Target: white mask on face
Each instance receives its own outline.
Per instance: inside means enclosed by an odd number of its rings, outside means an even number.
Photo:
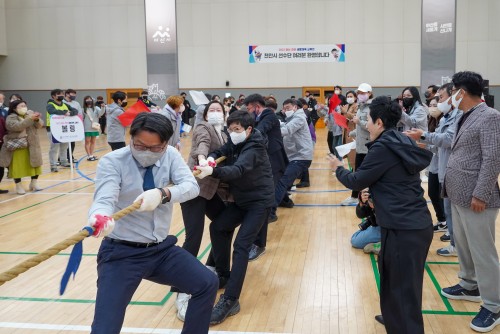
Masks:
[[[207,121],[209,124],[216,125],[222,125],[224,122],[224,117],[222,112],[208,112],[207,115]]]
[[[185,107],[183,104],[180,106],[179,113],[183,113],[185,111]]]
[[[463,96],[460,100],[456,101],[456,97],[457,97],[461,90],[460,88],[451,98],[451,102],[454,108],[458,109],[459,106],[463,98]]]
[[[346,99],[347,103],[349,104],[353,104],[355,99],[352,97],[350,97]]]
[[[292,117],[295,111],[293,110],[287,110],[289,111],[285,111],[285,114],[287,118],[291,117],[291,115]]]
[[[440,102],[437,104],[437,108],[445,115],[451,110],[452,105],[448,103],[451,97],[449,97],[446,101],[442,102]]]
[[[153,165],[162,157],[165,152],[165,150],[161,152],[152,152],[148,150],[144,151],[140,151],[135,149],[132,142],[131,142],[130,147],[132,155],[137,162],[143,167],[145,168],[149,166]]]
[[[335,90],[334,92],[336,95],[340,95],[341,94],[340,90]]]
[[[27,113],[28,109],[27,107],[18,107],[17,110],[17,114],[21,116],[23,116]]]
[[[231,132],[230,135],[231,140],[235,146],[245,141],[246,139],[247,134],[246,131],[243,131],[239,133],[235,132]]]

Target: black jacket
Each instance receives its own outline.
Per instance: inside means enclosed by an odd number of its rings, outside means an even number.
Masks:
[[[395,129],[387,129],[376,140],[367,144],[368,152],[362,164],[355,172],[351,172],[341,167],[337,167],[336,174],[339,181],[345,186],[351,189],[360,191],[365,188],[369,187],[377,214],[377,225],[388,229],[415,230],[426,228],[433,223],[424,196],[424,191],[421,186],[420,171],[428,166],[432,157],[432,153],[424,149],[419,148],[414,141]]]
[[[228,136],[228,142],[219,149],[209,154],[210,157],[219,158],[217,157],[226,156],[225,166],[214,168],[212,176],[221,180],[229,184],[230,192],[233,196],[236,204],[243,209],[250,209],[253,207],[271,207],[275,205],[275,191],[270,162],[267,154],[263,135],[257,130],[252,130],[251,134],[244,142],[237,145],[233,144]]]
[[[283,139],[281,133],[280,124],[278,119],[274,112],[270,109],[265,109],[261,114],[256,121],[255,126],[267,140],[267,151],[273,172],[273,174],[279,171],[284,171],[289,162],[284,148]]]

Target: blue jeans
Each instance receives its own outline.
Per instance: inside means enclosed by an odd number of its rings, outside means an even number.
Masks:
[[[351,243],[353,248],[362,249],[369,243],[376,243],[381,241],[381,230],[379,226],[370,226],[365,230],[359,230],[354,233],[351,238]]]
[[[192,295],[188,305],[182,333],[208,333],[209,322],[218,287],[218,278],[187,251],[175,245],[177,238],[169,235],[161,244],[145,248],[137,248],[127,245],[117,243],[109,239],[104,239],[100,247],[97,258],[97,270],[98,274],[95,312],[91,334],[119,334],[123,323],[127,306],[140,283],[144,279],[160,284],[174,286],[187,293]]]
[[[293,160],[295,161],[290,161],[283,175],[276,186],[275,197],[276,207],[271,208],[274,215],[276,212],[276,208],[281,202],[285,196],[288,190],[293,184],[296,179],[300,178],[304,171],[310,167],[312,160]]]
[[[447,225],[448,227],[448,231],[450,235],[450,243],[454,248],[455,244],[455,241],[453,233],[453,225],[451,207],[451,202],[448,198],[444,198],[443,201],[444,205],[444,209],[446,220]]]

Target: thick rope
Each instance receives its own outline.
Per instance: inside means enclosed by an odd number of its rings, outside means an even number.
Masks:
[[[56,255],[65,249],[76,244],[89,236],[89,232],[86,230],[82,230],[61,242],[19,264],[0,274],[0,286],[41,263],[53,256]],[[136,210],[140,207],[141,203],[137,202],[119,211],[112,215],[112,218],[116,221]]]
[[[227,158],[224,156],[222,156],[218,158],[214,161],[217,163],[217,165],[225,160]],[[194,176],[198,175],[202,172],[199,170],[194,170],[193,173]]]

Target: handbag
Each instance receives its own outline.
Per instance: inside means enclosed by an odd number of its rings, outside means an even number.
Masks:
[[[15,150],[28,147],[28,144],[27,137],[20,137],[22,138],[18,138],[8,139],[5,143],[6,149],[9,151],[15,151]]]
[[[100,123],[96,122],[95,123],[89,111],[87,109],[86,113],[89,118],[91,122],[91,128],[97,131],[100,131],[101,129]]]

